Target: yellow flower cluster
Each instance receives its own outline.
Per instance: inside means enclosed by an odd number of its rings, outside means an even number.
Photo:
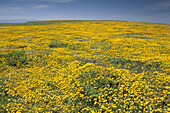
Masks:
[[[170,31],[170,25],[148,23],[144,23],[117,21],[87,21],[83,22],[66,22],[46,25],[14,26],[4,26],[0,27],[0,89],[0,112],[15,112],[19,113],[24,112],[45,112],[50,113],[57,112],[98,113],[96,112],[114,113],[125,112],[129,113],[134,112],[170,112]]]

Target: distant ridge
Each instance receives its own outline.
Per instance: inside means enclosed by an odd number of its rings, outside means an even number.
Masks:
[[[36,21],[36,19],[0,19],[0,24],[7,24],[20,23],[24,23],[30,21]]]
[[[134,21],[119,20],[37,20],[29,19],[28,21],[26,20],[21,20],[24,22],[19,21],[21,22],[17,22],[20,20],[14,21],[16,20],[10,20],[10,22],[2,22],[0,19],[0,26],[24,26],[39,25],[45,25],[59,23],[72,22],[70,23],[85,22],[92,21],[90,22],[95,21],[110,21],[125,22],[132,22]],[[138,23],[153,24],[161,24],[168,25],[170,24],[160,23],[145,22],[135,22]]]

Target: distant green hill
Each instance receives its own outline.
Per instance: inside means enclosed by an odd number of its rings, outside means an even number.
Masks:
[[[23,23],[13,23],[5,24],[7,23],[3,24],[0,24],[0,26],[24,26],[39,25],[46,25],[50,24],[59,23],[72,22],[72,23],[75,22],[84,22],[91,21],[95,21],[97,20],[45,20],[43,21],[30,21]],[[104,21],[122,21],[120,20],[101,20]],[[100,20],[99,20],[98,21],[102,21]]]
[[[0,26],[24,26],[37,25],[45,25],[57,23],[68,22],[84,22],[89,20],[46,20],[44,21],[31,21],[23,23],[13,23],[5,24],[7,23],[3,24],[0,24]]]

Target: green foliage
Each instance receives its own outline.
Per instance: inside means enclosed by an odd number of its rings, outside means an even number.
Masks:
[[[56,40],[52,42],[49,44],[50,49],[51,48],[68,48],[72,50],[80,50],[85,49],[82,47],[84,46],[78,43],[74,44],[75,43],[70,44],[60,41]]]
[[[27,55],[25,51],[26,50],[21,49],[23,50],[17,51],[11,51],[13,52],[6,54],[0,56],[3,56],[5,58],[7,65],[12,66],[20,67],[21,66],[27,64],[28,60]]]
[[[88,20],[52,20],[50,21],[32,21],[23,23],[19,23],[7,24],[0,24],[0,26],[26,26],[39,25],[46,25],[58,23],[63,23],[68,22],[66,23],[71,22],[71,23],[76,22],[85,22]]]
[[[7,104],[8,102],[8,100],[10,97],[9,98],[6,92],[5,87],[3,87],[4,84],[3,83],[5,80],[5,78],[0,78],[0,112],[2,113],[6,113],[5,109],[3,109],[3,106]]]
[[[133,61],[128,59],[118,58],[114,58],[116,59],[112,59],[110,62],[111,64],[117,68],[122,69],[127,69],[132,72],[137,73],[141,73],[146,71],[149,72],[153,72],[157,70],[157,71],[161,71],[164,67],[160,66],[162,65],[162,63],[156,62],[152,62],[150,63],[138,61]]]
[[[48,46],[51,48],[66,48],[67,46],[67,44],[65,43],[63,43],[59,41],[55,41],[51,42],[52,43]]]

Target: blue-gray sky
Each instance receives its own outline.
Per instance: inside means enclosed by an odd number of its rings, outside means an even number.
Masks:
[[[6,22],[11,22],[15,20],[15,22],[21,22],[29,20],[124,20],[129,21],[144,22],[163,23],[170,24],[170,0],[0,0],[0,23]]]

